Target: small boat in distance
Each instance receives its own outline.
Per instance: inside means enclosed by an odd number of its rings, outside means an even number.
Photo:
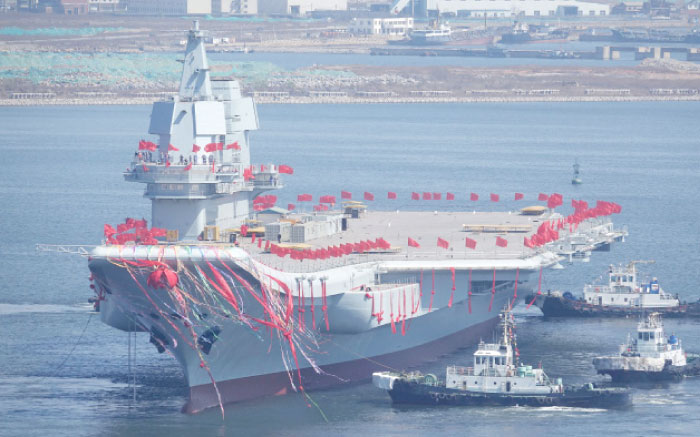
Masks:
[[[498,343],[488,343],[480,342],[474,356],[474,367],[449,366],[446,370],[445,380],[439,380],[434,374],[382,372],[373,373],[373,385],[388,391],[393,403],[401,404],[448,405],[473,406],[562,406],[588,408],[617,408],[629,405],[630,401],[629,389],[619,388],[601,388],[589,383],[578,387],[563,385],[561,378],[550,379],[542,369],[524,365],[519,363],[514,330],[515,326],[511,313],[507,310],[501,314],[502,337]]]
[[[533,301],[541,310],[545,317],[578,316],[588,317],[603,316],[618,316],[641,315],[651,311],[659,312],[669,316],[700,316],[700,301],[689,303],[682,303],[677,295],[668,294],[660,287],[658,279],[654,277],[647,281],[642,282],[637,275],[636,264],[651,263],[655,261],[632,261],[627,265],[609,266],[607,284],[592,283],[584,286],[583,295],[578,297],[567,291],[563,293],[556,291],[527,298],[529,302]]]
[[[574,164],[573,167],[574,171],[571,183],[573,184],[571,185],[578,185],[582,184],[582,180],[580,177],[580,166],[577,160]]]
[[[696,376],[700,374],[700,360],[695,356],[688,357],[681,344],[681,340],[674,335],[666,338],[660,313],[651,313],[638,324],[636,337],[628,336],[627,342],[621,346],[618,355],[594,358],[593,363],[598,373],[610,375],[614,382],[642,382],[668,380],[679,380],[687,376]]]

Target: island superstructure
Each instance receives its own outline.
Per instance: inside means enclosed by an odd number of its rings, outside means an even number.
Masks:
[[[563,255],[587,254],[624,237],[607,218],[585,219],[546,244],[526,244],[528,232],[564,218],[550,211],[535,216],[515,213],[369,211],[362,203],[345,203],[341,209],[284,215],[281,219],[262,223],[255,205],[275,203],[275,196],[261,193],[282,188],[280,173],[291,173],[284,165],[251,163],[249,133],[259,127],[253,99],[241,95],[237,80],[211,80],[203,42],[204,33],[196,25],[188,34],[179,93],[172,101],[154,103],[149,132],[157,137],[157,143],[143,140],[124,176],[127,181],[146,183],[145,196],[152,200],[152,230],[148,230],[145,221],[132,221],[114,229],[105,225],[106,242],[92,251],[89,263],[102,321],[121,330],[147,332],[158,351],[168,351],[179,361],[191,390],[185,411],[192,412],[236,401],[369,379],[373,371],[387,367],[409,367],[488,336],[498,321],[498,309],[513,304],[519,294],[537,291],[543,269],[558,264]]]

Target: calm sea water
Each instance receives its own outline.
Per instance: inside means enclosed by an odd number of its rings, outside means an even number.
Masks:
[[[140,138],[146,136],[150,107],[127,106],[0,108],[0,155],[3,160],[0,175],[0,354],[0,435],[301,435],[453,435],[457,434],[578,435],[623,433],[629,435],[696,435],[700,422],[700,379],[665,386],[634,389],[634,407],[629,412],[547,408],[467,409],[392,408],[387,395],[368,384],[310,394],[321,410],[308,406],[298,394],[226,407],[225,420],[214,410],[190,417],[179,413],[187,392],[182,374],[172,358],[157,354],[144,335],[138,336],[136,351],[136,402],[127,384],[127,335],[101,324],[85,301],[91,295],[85,258],[35,252],[34,243],[91,244],[99,242],[103,223],[119,223],[127,216],[150,217],[150,207],[138,185],[125,183],[120,176]],[[656,103],[457,104],[453,105],[268,105],[259,107],[262,129],[252,135],[255,162],[287,163],[296,169],[279,199],[283,205],[300,193],[337,194],[342,189],[375,192],[379,208],[475,208],[466,200],[467,192],[498,193],[509,200],[516,191],[525,193],[527,202],[477,203],[476,209],[513,209],[532,202],[539,192],[561,192],[567,201],[572,197],[616,201],[624,207],[616,222],[629,227],[630,238],[607,253],[595,253],[590,262],[545,273],[545,288],[574,290],[603,273],[607,265],[637,259],[656,259],[645,271],[658,276],[664,288],[689,300],[700,298],[696,275],[700,266],[700,195],[700,127],[697,122],[700,103]],[[635,320],[543,320],[531,312],[519,317],[519,341],[524,360],[534,364],[541,361],[549,374],[574,384],[596,378],[590,361],[597,354],[612,353],[635,326]],[[382,199],[388,190],[397,191],[402,200],[412,191],[453,191],[459,201],[415,205],[405,199],[391,204]],[[680,336],[688,350],[700,352],[700,320],[667,320],[667,330]],[[473,349],[464,349],[425,366],[425,370],[442,373],[447,364],[469,362]],[[570,186],[571,166],[577,158],[582,167],[583,186]]]

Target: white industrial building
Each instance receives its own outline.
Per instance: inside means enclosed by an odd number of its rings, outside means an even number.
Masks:
[[[397,17],[395,18],[354,18],[349,25],[349,31],[356,35],[379,35],[400,36],[405,35],[414,27],[414,22],[412,17]]]
[[[508,17],[529,16],[536,17],[559,16],[605,16],[610,15],[611,8],[608,4],[571,0],[426,0],[426,6],[428,11],[438,11],[442,14],[452,14],[463,17]],[[392,13],[396,14],[410,6],[411,0],[397,0],[391,8]]]
[[[212,0],[125,0],[127,13],[142,15],[203,15],[212,13]]]
[[[347,11],[347,0],[258,0],[258,13],[266,15],[282,15],[303,16],[310,12],[321,11]]]

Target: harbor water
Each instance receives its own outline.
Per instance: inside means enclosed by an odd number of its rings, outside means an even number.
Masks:
[[[633,390],[633,409],[616,411],[552,408],[459,408],[392,407],[387,394],[369,383],[310,393],[310,401],[297,394],[226,406],[224,419],[216,408],[194,416],[179,413],[188,393],[177,363],[166,354],[159,355],[144,335],[137,335],[129,358],[127,334],[103,325],[86,300],[91,296],[86,259],[76,255],[36,252],[35,243],[96,245],[101,240],[103,223],[121,223],[126,216],[150,218],[150,204],[142,195],[142,188],[124,182],[121,176],[141,137],[146,139],[150,107],[140,106],[0,107],[2,171],[0,175],[0,334],[0,436],[223,435],[493,435],[497,434],[538,435],[696,435],[700,422],[700,379],[689,379],[677,384],[638,387]],[[584,284],[604,274],[609,264],[654,258],[656,264],[641,266],[644,272],[658,277],[662,288],[687,300],[699,299],[700,235],[700,147],[699,102],[636,102],[632,103],[560,103],[392,105],[265,105],[258,107],[261,127],[251,138],[253,162],[291,165],[295,175],[287,175],[278,205],[294,202],[298,193],[339,195],[340,190],[374,192],[376,209],[471,210],[513,210],[536,203],[538,193],[560,192],[564,197],[563,212],[568,214],[570,198],[618,202],[624,210],[613,219],[630,230],[628,240],[583,262],[544,272],[543,289],[580,291]],[[543,320],[536,309],[518,308],[518,343],[522,360],[572,384],[599,380],[591,363],[594,356],[614,353],[638,323],[635,319]],[[666,333],[680,336],[687,351],[700,353],[700,319],[666,320]],[[438,358],[421,369],[440,375],[451,364],[470,364],[473,346]],[[411,191],[455,192],[456,201],[410,201]],[[572,163],[580,162],[583,185],[571,186]],[[480,193],[480,202],[468,201],[469,192]],[[501,202],[488,202],[489,193],[500,194]],[[396,191],[399,200],[387,200],[386,191]],[[526,195],[523,201],[513,201],[515,191]]]

